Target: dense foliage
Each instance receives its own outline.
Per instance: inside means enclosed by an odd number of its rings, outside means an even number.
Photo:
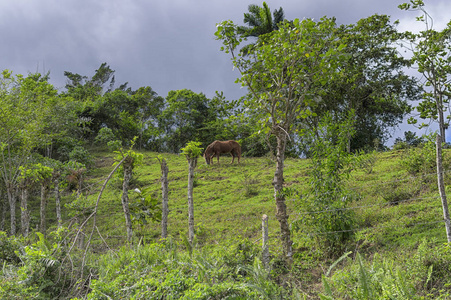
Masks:
[[[449,25],[441,33],[428,28],[418,34],[400,33],[387,16],[375,15],[347,25],[337,25],[335,18],[285,20],[283,8],[272,12],[265,2],[262,7],[250,5],[242,27],[228,20],[218,24],[216,35],[240,72],[238,82],[247,88],[248,94],[241,99],[226,99],[220,91],[212,98],[188,89],[170,91],[165,98],[148,86],[131,89],[127,83],[116,85],[114,71],[104,62],[91,77],[66,71],[67,84],[64,91],[57,91],[50,82],[49,74],[15,74],[9,70],[2,70],[0,81],[0,299],[299,299],[303,297],[319,297],[323,299],[445,299],[450,297],[450,248],[443,241],[443,213],[438,205],[435,175],[435,134],[421,138],[408,130],[388,153],[385,143],[393,129],[402,121],[420,95],[424,97],[416,108],[420,118],[438,122],[442,139],[447,125],[443,112],[449,101],[450,56]],[[211,141],[237,139],[242,147],[244,160],[241,164],[205,166],[196,160]],[[160,239],[161,202],[160,165],[155,162],[155,156],[169,165],[169,204],[167,237]],[[262,264],[260,242],[262,213],[269,217],[270,240],[265,242],[270,252],[270,264]],[[399,8],[419,10],[425,14],[419,20],[429,24],[422,0],[413,0]],[[412,58],[401,57],[396,48],[402,38],[411,42]],[[415,64],[427,80],[423,83],[406,75],[405,68]],[[444,150],[444,169],[450,165],[449,151]],[[187,176],[189,212],[186,205]],[[451,184],[445,177],[446,191]]]

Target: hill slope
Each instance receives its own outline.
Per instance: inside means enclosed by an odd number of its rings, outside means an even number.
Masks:
[[[362,237],[367,247],[386,248],[390,249],[402,244],[413,245],[424,236],[435,237],[440,241],[446,241],[442,224],[436,224],[442,219],[441,204],[438,195],[434,173],[410,175],[400,163],[403,152],[387,152],[378,154],[366,162],[366,166],[360,166],[353,171],[346,185],[358,197],[351,207],[358,217],[357,235]],[[270,236],[276,239],[278,231],[278,224],[275,218],[275,208],[272,184],[274,164],[269,158],[246,158],[242,164],[229,164],[229,157],[222,157],[220,165],[215,164],[208,166],[199,158],[194,191],[195,219],[198,240],[204,243],[218,243],[222,240],[239,235],[252,239],[258,239],[261,235],[261,218],[264,213],[270,217]],[[169,169],[169,205],[170,211],[168,228],[169,234],[176,237],[181,233],[187,232],[187,187],[188,165],[184,156],[165,154]],[[100,202],[99,218],[107,236],[125,236],[122,208],[120,202],[120,183],[116,182],[109,185]],[[135,170],[133,188],[151,187],[154,197],[161,198],[160,167],[156,158],[158,153],[144,153],[144,164]],[[309,190],[309,160],[288,158],[285,163],[285,185],[304,197]],[[100,184],[111,169],[112,158],[105,157],[98,160],[98,167],[87,182]],[[137,226],[135,230],[136,234],[148,241],[157,240],[161,232],[160,225],[155,223],[144,227]],[[299,219],[307,212],[299,210],[299,204],[303,197],[293,197],[287,200],[291,222]],[[300,249],[305,246],[305,233],[299,235],[292,233]],[[91,189],[91,199],[97,199],[96,189]],[[371,239],[363,238],[367,234]]]

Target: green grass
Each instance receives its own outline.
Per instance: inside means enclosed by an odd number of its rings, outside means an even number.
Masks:
[[[279,238],[279,225],[275,217],[275,207],[272,182],[276,165],[268,158],[244,158],[241,164],[230,164],[230,157],[223,157],[220,164],[207,166],[201,157],[195,172],[194,204],[196,251],[217,251],[239,239],[244,240],[258,248],[261,243],[261,219],[264,214],[269,215],[269,246],[275,270],[273,276],[275,282],[296,282],[297,288],[307,287],[306,295],[315,296],[322,290],[321,278],[337,257],[328,255],[309,228],[301,224],[299,231],[292,230],[292,238],[294,242],[294,265],[290,273],[284,272]],[[348,208],[356,214],[355,238],[343,247],[343,252],[361,253],[369,264],[376,253],[384,258],[384,263],[397,263],[401,265],[416,255],[419,245],[425,241],[430,248],[446,242],[444,223],[440,221],[443,215],[433,169],[430,174],[409,175],[401,161],[406,158],[403,151],[377,153],[371,160],[371,166],[361,167],[357,165],[344,185],[354,194],[355,199]],[[169,170],[169,214],[168,233],[182,251],[188,232],[187,187],[188,177],[188,164],[185,156],[144,152],[143,164],[135,169],[131,189],[149,187],[154,197],[161,200],[160,164],[156,158],[159,154],[166,159]],[[93,253],[89,260],[94,264],[98,256],[105,258],[114,255],[126,242],[125,222],[121,202],[122,188],[120,178],[113,178],[109,183],[100,201],[92,244]],[[65,205],[63,209],[65,225],[80,223],[91,213],[105,179],[113,168],[113,155],[105,152],[96,152],[96,167],[87,174],[83,198],[75,199],[74,194],[66,193],[63,199]],[[309,191],[310,179],[310,160],[288,158],[285,162],[285,186],[297,191],[298,197],[290,196],[286,200],[291,222],[301,220],[306,212],[299,209]],[[161,227],[158,222],[145,225],[134,224],[134,245],[160,243]],[[359,267],[355,263],[343,262],[334,268],[345,274]],[[48,212],[50,231],[56,227],[54,204],[50,199]],[[451,180],[446,172],[445,181],[447,191],[451,190]],[[32,227],[39,222],[39,217],[36,213],[32,215]],[[91,232],[93,225],[90,221],[84,231],[88,236]],[[38,202],[31,202],[32,211],[38,212]],[[131,202],[136,194],[130,190]],[[448,262],[444,258],[443,266]]]
[[[358,240],[370,251],[387,249],[391,251],[402,245],[414,246],[421,237],[435,237],[445,242],[443,223],[415,225],[438,220],[442,217],[440,200],[432,197],[438,196],[435,178],[410,177],[399,162],[404,152],[394,152],[377,153],[371,172],[357,168],[345,184],[359,197],[352,205],[358,220],[358,227],[363,231],[357,231]],[[222,157],[220,165],[216,164],[207,166],[201,157],[195,173],[196,183],[194,190],[195,218],[196,228],[202,235],[201,241],[205,244],[214,244],[239,235],[257,241],[261,235],[261,218],[263,214],[268,215],[270,236],[276,240],[279,233],[279,225],[275,217],[275,208],[272,183],[275,164],[267,158],[245,158],[241,164],[230,164],[230,157]],[[168,163],[169,173],[169,216],[168,233],[177,239],[186,234],[188,225],[187,188],[188,164],[184,156],[170,154],[162,154]],[[109,184],[100,202],[98,226],[106,241],[115,244],[121,242],[121,235],[125,240],[125,223],[120,200],[121,192],[120,180],[116,179]],[[132,188],[150,187],[155,197],[161,200],[160,166],[156,158],[158,153],[144,152],[144,163],[135,170]],[[297,159],[287,158],[285,164],[285,186],[294,189],[301,195],[305,195],[309,187],[309,161],[305,159]],[[94,203],[103,180],[112,169],[112,158],[101,152],[97,157],[96,168],[91,172],[88,182],[91,188],[86,202]],[[147,242],[157,241],[161,231],[160,224],[152,223],[145,226],[137,226],[134,231]],[[298,203],[302,198],[287,199],[288,209],[291,215],[290,222],[299,218]],[[312,243],[301,234],[293,232],[293,238],[300,249],[312,247]]]

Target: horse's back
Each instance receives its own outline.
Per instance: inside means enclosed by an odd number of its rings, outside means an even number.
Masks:
[[[238,142],[234,140],[222,141],[216,140],[206,147],[206,151],[210,152],[211,151],[214,153],[225,153],[234,151],[238,151],[241,152],[241,148]]]

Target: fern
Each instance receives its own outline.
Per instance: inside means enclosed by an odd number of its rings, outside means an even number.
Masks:
[[[328,295],[324,295],[320,294],[320,299],[325,300],[334,300],[331,288],[326,278],[327,277],[323,275],[322,277],[322,281],[325,291],[325,293]]]
[[[340,262],[349,256],[352,252],[353,251],[350,251],[344,254],[331,265],[325,275],[325,276],[329,276],[330,273],[333,268]]]
[[[363,262],[359,253],[358,252],[357,257],[359,265],[359,279],[360,289],[363,293],[363,299],[369,299],[369,300],[373,299],[371,289],[370,277],[365,269]]]

